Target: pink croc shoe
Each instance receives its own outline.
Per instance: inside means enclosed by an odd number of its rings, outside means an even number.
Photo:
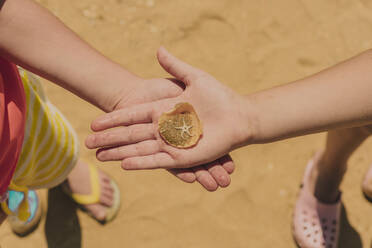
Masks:
[[[326,204],[319,202],[311,192],[309,188],[309,179],[311,171],[314,165],[314,161],[312,159],[307,165],[303,180],[296,204],[293,217],[293,236],[298,246],[302,248],[336,248],[338,244],[340,225],[341,201],[340,202],[341,194],[337,203],[331,204]]]
[[[368,201],[372,202],[372,165],[371,165],[368,170],[366,174],[362,183],[362,191],[365,197]]]

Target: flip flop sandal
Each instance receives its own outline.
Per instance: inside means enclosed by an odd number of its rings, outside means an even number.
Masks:
[[[341,193],[336,203],[330,204],[326,204],[319,201],[316,198],[311,192],[309,188],[309,182],[310,174],[314,165],[314,161],[312,159],[307,165],[305,173],[294,211],[292,231],[294,239],[296,242],[298,247],[305,248],[316,248],[320,247],[329,248],[337,248],[340,229],[341,197]]]
[[[372,203],[372,165],[371,165],[368,170],[366,174],[365,175],[364,179],[362,183],[362,191],[364,196],[368,201]]]
[[[120,191],[118,186],[116,182],[112,179],[110,179],[110,183],[113,190],[113,205],[110,207],[106,207],[106,215],[104,220],[100,220],[95,217],[91,212],[84,207],[84,205],[95,204],[100,202],[101,188],[99,181],[99,177],[98,170],[94,165],[89,165],[90,178],[91,188],[91,194],[87,195],[88,194],[80,194],[72,193],[66,180],[62,185],[62,190],[69,196],[70,196],[80,209],[85,212],[94,219],[101,224],[105,224],[112,221],[117,215],[119,211],[121,202],[120,197]]]
[[[3,210],[8,216],[7,220],[10,225],[13,232],[17,235],[21,237],[26,236],[34,231],[38,226],[41,220],[42,214],[42,207],[40,203],[39,197],[36,191],[32,190],[28,190],[22,187],[11,187],[15,185],[12,185],[9,187],[16,190],[8,190],[8,196],[9,196],[7,201],[0,203]]]

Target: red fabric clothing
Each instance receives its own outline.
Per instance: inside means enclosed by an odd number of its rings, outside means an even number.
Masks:
[[[23,85],[17,68],[15,65],[0,57],[0,198],[5,194],[14,173],[22,147],[25,127],[26,115],[26,100]]]

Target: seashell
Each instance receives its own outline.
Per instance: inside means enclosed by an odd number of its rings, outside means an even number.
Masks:
[[[178,103],[171,111],[163,113],[160,117],[158,123],[159,132],[164,141],[168,144],[175,147],[180,148],[188,148],[196,145],[200,138],[202,134],[202,124],[197,115],[192,105],[188,103]]]

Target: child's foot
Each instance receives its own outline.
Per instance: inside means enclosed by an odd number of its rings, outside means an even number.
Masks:
[[[333,203],[329,204],[321,202],[314,196],[314,192],[319,176],[319,170],[316,170],[317,164],[320,154],[317,154],[314,159],[309,162],[306,169],[302,185],[296,204],[293,217],[293,236],[298,245],[302,248],[316,248],[320,247],[333,248],[337,247],[340,225],[340,217],[341,207],[340,194],[338,191],[338,195]],[[327,195],[326,200],[334,200]]]
[[[118,210],[120,203],[120,195],[117,187],[110,177],[98,169],[79,160],[77,164],[68,177],[65,186],[68,185],[67,193],[93,217],[93,218],[102,223],[106,222],[112,219]],[[115,208],[113,212],[111,208]]]
[[[28,190],[27,199],[24,199],[26,193],[17,191],[9,190],[9,197],[6,204],[4,202],[2,208],[6,208],[9,212],[8,221],[13,232],[17,235],[21,237],[26,236],[34,231],[38,226],[40,222],[42,215],[42,209],[39,197],[36,191],[32,190]],[[25,205],[24,201],[27,201],[27,207],[23,208]]]

